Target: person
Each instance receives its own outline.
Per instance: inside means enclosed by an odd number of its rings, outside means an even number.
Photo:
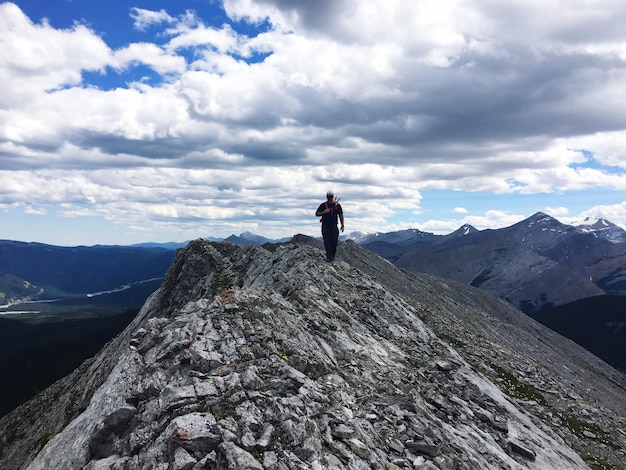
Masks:
[[[326,195],[327,200],[319,206],[316,212],[316,216],[321,217],[322,233],[326,255],[326,261],[331,262],[335,259],[339,235],[339,230],[337,226],[338,218],[341,223],[341,232],[344,232],[344,220],[343,211],[341,205],[335,200],[333,191],[329,190]]]

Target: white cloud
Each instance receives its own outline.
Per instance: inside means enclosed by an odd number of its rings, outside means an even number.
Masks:
[[[501,228],[507,227],[521,221],[530,215],[512,214],[507,212],[496,210],[488,210],[482,215],[474,215],[463,217],[459,219],[452,219],[442,220],[440,219],[430,220],[417,225],[420,230],[437,234],[447,234],[452,232],[464,225],[468,224],[479,230]]]
[[[605,132],[601,132],[572,139],[572,143],[576,144],[582,149],[593,149],[594,157],[597,161],[604,165],[613,166],[626,170],[626,131],[622,130],[621,131]]]
[[[606,219],[621,226],[626,229],[626,200],[618,204],[606,205],[600,205],[592,207],[590,209],[583,211],[575,217],[569,218],[570,222],[576,220],[580,221],[588,217],[595,218],[601,218]]]
[[[546,213],[552,216],[553,217],[558,218],[569,215],[569,209],[566,207],[548,207],[543,211]]]
[[[139,30],[143,31],[152,26],[164,23],[170,23],[175,20],[164,10],[154,11],[133,7],[130,15],[134,21],[134,27]]]
[[[611,1],[571,2],[424,0],[285,2],[280,0],[224,1],[229,18],[270,25],[257,35],[240,35],[235,24],[211,24],[192,12],[131,10],[135,28],[145,32],[145,40],[112,50],[101,36],[80,23],[69,29],[56,29],[46,22],[35,24],[12,3],[0,4],[0,143],[1,205],[23,200],[28,207],[68,203],[63,215],[98,214],[109,219],[141,227],[141,216],[160,224],[181,224],[198,228],[208,221],[226,231],[238,223],[250,228],[265,221],[279,232],[300,223],[316,231],[308,209],[331,186],[345,196],[356,226],[365,229],[415,224],[411,221],[388,223],[398,212],[421,216],[424,190],[434,189],[519,195],[562,193],[597,188],[625,192],[626,94],[626,34],[620,21],[626,19],[626,7]],[[477,217],[461,206],[452,211],[467,217],[453,220],[431,220],[421,225],[432,230],[456,229],[465,222],[479,227],[500,226],[521,216],[495,211]],[[86,72],[100,72],[103,82],[115,75],[117,85],[104,89],[87,81]],[[154,74],[144,79],[132,71],[146,65]],[[573,211],[564,205],[550,210],[563,215]],[[265,202],[275,199],[280,210],[269,210]]]
[[[134,43],[113,53],[112,58],[109,65],[116,69],[124,69],[135,64],[144,64],[154,69],[157,73],[165,75],[169,73],[183,73],[186,68],[185,58],[167,53],[160,47],[154,44],[142,43]]]
[[[41,208],[35,208],[31,206],[26,206],[24,209],[24,213],[30,215],[44,215],[46,214],[46,210]]]
[[[105,42],[84,26],[77,24],[70,30],[59,30],[52,27],[46,22],[35,26],[14,3],[1,3],[0,8],[0,80],[3,84],[3,91],[0,95],[0,109],[9,109],[22,106],[30,100],[31,96],[53,91],[61,88],[80,84],[83,70],[97,71],[103,69],[107,62],[110,51]]]

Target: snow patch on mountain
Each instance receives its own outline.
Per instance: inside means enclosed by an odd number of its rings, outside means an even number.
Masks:
[[[585,233],[591,233],[600,238],[603,238],[614,243],[622,244],[626,244],[626,231],[617,225],[605,219],[592,217],[588,217],[580,221],[576,221],[571,224],[580,232]]]

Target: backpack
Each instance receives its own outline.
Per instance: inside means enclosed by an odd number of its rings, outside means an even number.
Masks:
[[[337,211],[338,210],[337,205],[337,201],[335,201],[329,206],[328,202],[327,201],[324,203],[327,209],[331,208],[335,211]],[[323,219],[323,215],[318,222],[322,223]],[[331,213],[332,215],[332,212]]]

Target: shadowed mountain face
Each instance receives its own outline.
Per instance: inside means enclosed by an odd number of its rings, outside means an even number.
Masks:
[[[407,245],[372,243],[362,245],[388,259],[398,266],[414,272],[425,272],[448,278],[480,288],[507,301],[524,312],[529,313],[574,301],[579,299],[608,293],[618,295],[626,294],[626,246],[607,240],[591,227],[578,228],[563,224],[542,212],[510,227],[494,230],[457,232],[447,236],[437,237]]]
[[[284,469],[395,469],[412,468],[499,469],[554,468],[581,469],[601,465],[625,468],[626,378],[581,348],[478,289],[428,275],[406,273],[352,242],[341,243],[336,263],[324,263],[318,240],[299,236],[288,244],[245,247],[197,240],[179,251],[160,289],[150,297],[132,324],[97,355],[70,375],[0,420],[0,467],[16,469],[143,469],[147,468]]]
[[[626,296],[613,296],[606,295],[582,299],[574,302],[532,314],[531,316],[560,334],[574,341],[595,354],[609,364],[626,373]]]
[[[34,243],[0,240],[0,305],[27,299],[47,299],[114,289],[126,284],[153,278],[162,278],[175,256],[174,250],[157,247],[152,248],[123,246],[63,247]]]

